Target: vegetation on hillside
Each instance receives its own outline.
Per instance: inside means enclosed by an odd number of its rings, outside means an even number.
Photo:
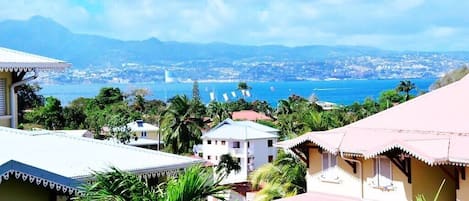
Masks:
[[[436,81],[436,82],[431,85],[430,89],[433,90],[440,88],[454,82],[459,80],[469,73],[469,68],[468,64],[447,73],[442,77]]]

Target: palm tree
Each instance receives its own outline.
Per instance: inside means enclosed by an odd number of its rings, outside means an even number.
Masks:
[[[141,178],[131,173],[122,171],[116,168],[111,168],[111,171],[106,173],[104,172],[94,172],[93,174],[95,179],[94,183],[86,184],[81,189],[83,193],[78,197],[74,198],[75,200],[84,201],[102,200],[107,201],[136,201],[140,200],[145,201],[156,200],[157,196],[156,189],[149,187],[147,183],[141,180]]]
[[[237,174],[241,169],[241,167],[238,161],[237,161],[229,154],[224,154],[220,156],[220,160],[216,169],[217,172],[227,176],[233,171],[235,171]],[[224,174],[223,172],[224,170]]]
[[[305,192],[306,188],[306,182],[305,178],[306,172],[306,165],[290,154],[280,152],[276,160],[272,163],[265,164],[253,172],[250,176],[250,180],[254,188],[262,188],[256,195],[256,200],[270,200],[278,198],[286,197]]]
[[[224,186],[220,185],[221,180],[222,182],[223,177],[217,179],[214,177],[213,170],[211,169],[204,168],[200,166],[195,166],[188,169],[184,172],[180,174],[178,178],[168,181],[166,188],[163,194],[161,194],[159,200],[164,201],[201,201],[205,200],[208,196],[212,196],[216,198],[221,200],[225,200],[223,196],[224,192],[231,188],[228,186]]]
[[[213,125],[216,125],[222,121],[228,118],[231,118],[231,112],[230,112],[227,104],[219,102],[213,101],[211,102],[210,102],[207,108],[207,113],[210,118],[211,118]]]
[[[396,91],[399,92],[405,92],[405,101],[408,101],[410,99],[409,92],[416,88],[415,84],[413,83],[409,80],[402,80],[404,81],[400,81],[399,85],[396,87]]]
[[[204,125],[203,117],[205,109],[201,102],[196,100],[190,101],[185,95],[181,96],[177,95],[169,101],[169,105],[164,113],[161,126],[164,139],[167,144],[167,148],[173,153],[179,154],[184,153],[190,153],[194,145],[201,142],[201,130]]]
[[[224,200],[223,195],[224,191],[229,190],[230,186],[224,186],[220,185],[221,179],[214,179],[212,168],[204,168],[200,166],[194,166],[189,168],[185,171],[180,173],[177,178],[169,178],[167,183],[160,184],[157,188],[149,186],[146,182],[136,175],[131,173],[122,171],[116,168],[111,168],[111,172],[94,172],[95,180],[91,183],[87,183],[81,187],[82,194],[74,198],[74,200],[85,201],[103,200],[104,201],[200,201],[205,200],[207,196],[212,196],[219,199]]]

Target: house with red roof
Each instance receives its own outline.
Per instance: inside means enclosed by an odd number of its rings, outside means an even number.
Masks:
[[[422,195],[431,200],[442,185],[439,200],[469,200],[469,181],[466,177],[469,164],[469,75],[461,80],[442,88],[433,91],[374,115],[343,127],[326,131],[314,132],[307,133],[296,138],[278,143],[278,146],[290,150],[300,157],[307,165],[307,193],[289,198],[280,199],[284,201],[297,200],[415,200],[416,196]]]
[[[262,113],[257,112],[252,110],[244,110],[240,111],[236,111],[232,113],[232,119],[235,120],[246,120],[250,121],[265,120],[271,120],[273,119],[269,117]]]

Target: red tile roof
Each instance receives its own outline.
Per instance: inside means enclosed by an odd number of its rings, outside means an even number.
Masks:
[[[252,110],[243,110],[241,111],[237,111],[232,113],[232,119],[235,120],[248,120],[252,121],[261,120],[272,120],[271,118],[262,113],[259,113]]]

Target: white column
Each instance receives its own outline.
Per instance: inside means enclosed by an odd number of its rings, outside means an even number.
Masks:
[[[244,147],[243,145],[244,151],[243,153],[244,157],[244,161],[245,161],[244,165],[246,177],[247,180],[248,172],[248,143],[246,139],[244,142]]]

